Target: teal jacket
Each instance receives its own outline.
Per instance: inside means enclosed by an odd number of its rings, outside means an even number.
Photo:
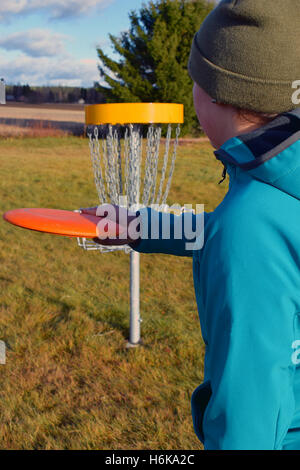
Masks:
[[[253,132],[229,140],[214,154],[224,165],[230,178],[229,189],[223,201],[213,212],[204,213],[204,244],[196,249],[187,251],[184,235],[180,240],[171,237],[168,241],[162,238],[160,229],[157,239],[145,239],[145,221],[147,217],[147,236],[150,232],[152,208],[141,209],[142,239],[135,250],[146,253],[162,253],[193,257],[194,285],[202,334],[206,347],[205,358],[204,381],[192,394],[192,413],[195,432],[207,450],[257,450],[282,449],[284,440],[289,431],[300,429],[300,366],[297,351],[300,347],[300,142],[300,108],[292,112],[282,114],[269,124]],[[186,214],[171,217],[171,226],[178,222],[178,216],[184,225]],[[159,213],[159,222],[163,220],[165,214]]]

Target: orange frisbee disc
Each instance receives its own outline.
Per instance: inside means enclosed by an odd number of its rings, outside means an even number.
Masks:
[[[71,211],[39,208],[22,208],[6,212],[3,216],[4,220],[14,225],[24,228],[32,230],[71,237],[97,238],[97,225],[101,219],[100,217]]]

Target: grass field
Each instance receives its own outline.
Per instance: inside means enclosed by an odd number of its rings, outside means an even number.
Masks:
[[[193,288],[192,260],[162,255],[141,255],[141,306],[143,347],[125,349],[129,326],[129,257],[122,253],[102,254],[80,250],[74,240],[28,231],[11,226],[0,219],[0,337],[7,345],[6,365],[0,365],[0,449],[7,449],[202,449],[194,433],[190,410],[190,394],[203,378],[203,348]],[[46,207],[72,210],[97,204],[88,148],[87,139],[71,137],[49,138],[10,138],[0,140],[1,163],[0,212],[19,207]],[[184,204],[205,203],[205,210],[212,210],[222,199],[227,189],[227,181],[218,186],[222,170],[207,142],[196,145],[180,146],[169,201]]]

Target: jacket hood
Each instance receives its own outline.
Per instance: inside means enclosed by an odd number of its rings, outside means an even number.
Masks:
[[[230,139],[223,144],[221,148],[214,152],[217,159],[221,161],[227,169],[231,166],[237,167],[246,172],[254,178],[269,184],[290,195],[300,200],[300,107],[295,110],[281,114],[268,124],[248,134],[244,134]]]

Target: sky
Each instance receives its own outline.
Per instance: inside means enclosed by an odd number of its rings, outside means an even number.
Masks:
[[[140,10],[145,0],[0,0],[0,78],[4,78],[7,84],[28,84],[32,86],[68,86],[91,87],[95,81],[100,82],[100,76],[97,66],[99,62],[96,49],[97,45],[103,48],[104,52],[113,57],[113,51],[110,44],[108,34],[119,35],[119,33],[128,29],[130,25],[129,12],[133,10]]]

